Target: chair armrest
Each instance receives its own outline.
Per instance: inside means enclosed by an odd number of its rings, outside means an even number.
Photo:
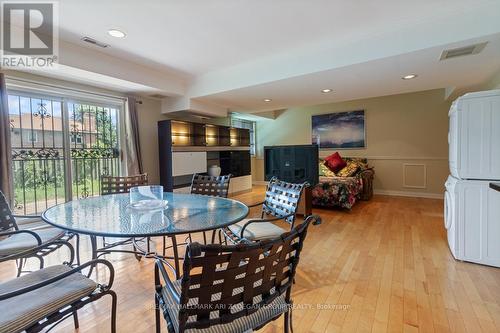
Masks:
[[[114,279],[114,269],[112,265],[109,261],[102,259],[96,259],[85,263],[68,271],[36,284],[13,291],[6,293],[0,295],[0,301],[26,293],[30,292],[53,283],[69,276],[76,273],[81,273],[81,270],[89,266],[93,266],[99,264],[103,264],[109,268],[110,272],[110,276],[107,285],[100,285],[106,290],[110,289],[113,283]]]
[[[58,247],[63,246],[67,246],[70,251],[70,260],[68,264],[72,265],[75,255],[75,251],[72,245],[68,242],[64,240],[59,239],[57,240],[50,241],[29,249],[9,255],[1,258],[0,262],[2,262],[19,258],[27,257],[47,248],[55,245]]]
[[[172,294],[177,302],[179,303],[180,301],[180,295],[175,289],[172,282],[165,269],[164,262],[164,261],[160,259],[156,259],[155,264],[155,286],[157,291],[161,287],[160,274],[165,284],[165,285]],[[175,269],[169,264],[167,262],[167,266],[173,271],[174,275],[176,275]]]
[[[247,207],[252,208],[252,207],[256,207],[264,204],[266,202],[264,201],[261,202],[252,204],[251,205],[247,205]]]
[[[359,171],[358,177],[360,177],[364,179],[373,177],[374,176],[374,172],[373,169],[367,169],[360,172]]]
[[[25,233],[29,234],[35,238],[37,242],[37,245],[41,245],[42,243],[42,241],[40,237],[36,232],[30,230],[24,229],[20,229],[22,230],[16,230],[0,232],[0,237],[4,236],[8,236],[23,233]]]
[[[281,220],[284,220],[290,217],[296,215],[293,213],[288,215],[287,215],[280,218],[278,217],[263,219],[255,219],[247,221],[243,227],[242,228],[240,234],[240,238],[243,238],[241,239],[245,238],[243,237],[245,229],[252,223],[269,222],[273,222]]]

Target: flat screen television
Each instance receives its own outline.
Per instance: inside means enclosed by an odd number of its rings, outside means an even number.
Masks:
[[[265,180],[267,181],[275,176],[281,180],[294,183],[308,182],[312,186],[316,185],[319,181],[318,158],[319,154],[318,145],[287,145],[283,146],[264,146]]]

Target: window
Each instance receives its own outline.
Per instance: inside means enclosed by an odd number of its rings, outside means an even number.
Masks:
[[[25,91],[9,91],[8,99],[11,133],[14,191],[14,212],[20,214],[41,213],[47,208],[61,202],[100,194],[100,175],[120,175],[121,160],[120,155],[120,118],[123,102],[118,100],[114,103],[110,101],[95,102],[71,100],[61,96],[42,95]]]
[[[231,126],[236,128],[240,128],[249,129],[250,135],[250,151],[251,155],[255,155],[255,131],[256,123],[257,122],[244,119],[236,118],[231,118]]]
[[[70,143],[78,144],[82,144],[83,143],[82,136],[81,134],[73,133],[72,133],[70,137]]]
[[[32,143],[37,143],[38,141],[38,132],[34,130],[26,132],[28,133],[28,141]]]

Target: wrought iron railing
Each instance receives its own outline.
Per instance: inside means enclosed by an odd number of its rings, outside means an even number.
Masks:
[[[21,94],[10,94],[9,99],[9,110],[11,125],[12,152],[15,202],[14,209],[15,213],[30,214],[43,212],[46,208],[71,199],[100,195],[100,175],[120,175],[120,152],[118,144],[118,108],[78,103],[67,103],[62,100],[35,97]]]

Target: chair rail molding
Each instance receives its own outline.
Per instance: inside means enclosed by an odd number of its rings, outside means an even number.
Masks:
[[[429,160],[444,161],[448,161],[448,157],[430,156],[394,156],[372,155],[357,155],[343,154],[346,156],[354,158],[357,157],[361,158],[365,158],[369,160],[410,160],[408,161],[417,160]],[[326,157],[331,153],[320,152],[320,158]],[[255,160],[264,160],[264,156],[255,156]]]

